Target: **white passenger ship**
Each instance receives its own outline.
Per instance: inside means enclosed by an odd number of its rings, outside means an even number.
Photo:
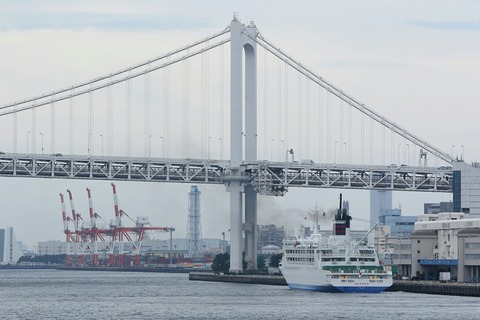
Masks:
[[[348,213],[348,202],[344,203],[346,208],[342,209],[342,199],[340,194],[340,207],[337,211],[333,224],[333,234],[328,236],[322,235],[317,231],[318,221],[321,213],[317,210],[311,215],[314,221],[314,231],[310,236],[302,238],[286,238],[283,242],[283,256],[280,269],[290,289],[299,289],[328,292],[348,292],[377,293],[381,292],[393,284],[392,272],[386,272],[380,264],[374,248],[363,241],[370,232],[357,242],[350,239],[350,222],[351,218]]]

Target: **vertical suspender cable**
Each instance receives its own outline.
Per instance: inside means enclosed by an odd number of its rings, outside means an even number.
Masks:
[[[349,149],[348,155],[347,164],[351,164],[352,162],[352,151],[353,147],[352,132],[352,107],[347,105],[348,109],[348,151]]]
[[[74,125],[74,104],[73,97],[69,97],[69,119],[70,124],[69,129],[70,129],[69,136],[70,139],[69,144],[69,152],[72,156],[73,155],[75,151],[74,146],[74,132],[75,134]],[[74,91],[73,87],[71,90],[71,95],[73,95]]]
[[[225,114],[225,107],[224,88],[225,84],[224,79],[224,59],[224,45],[221,45],[220,50],[221,50],[220,55],[220,138],[219,136],[220,142],[220,150],[221,160],[222,160],[224,152],[223,151],[223,145],[225,141],[225,130],[224,126]]]
[[[16,104],[13,108],[14,111],[12,119],[13,121],[13,152],[16,153],[17,153],[17,142],[18,144],[17,137],[17,113],[15,112],[16,110]]]
[[[324,138],[322,133],[323,129],[323,90],[321,86],[318,86],[319,93],[318,91],[319,98],[318,96],[319,102],[319,110],[318,115],[319,113],[318,123],[317,128],[318,126],[318,160],[319,162],[323,162],[323,158],[322,151],[323,144],[322,142]]]
[[[331,142],[331,131],[330,129],[331,125],[330,121],[331,105],[331,95],[330,91],[328,92],[327,93],[327,117],[326,121],[327,133],[327,162],[330,162],[330,150],[332,145]]]
[[[110,156],[113,154],[113,103],[112,92],[113,88],[110,84],[107,88],[107,115],[106,119],[107,131],[106,137],[107,143],[107,155]],[[110,77],[110,81],[111,83],[111,79]]]
[[[210,147],[211,149],[210,142],[210,132],[209,121],[210,117],[209,112],[210,114],[209,95],[209,89],[210,85],[209,80],[209,51],[206,51],[205,54],[205,69],[206,67],[205,84],[206,90],[205,94],[206,112],[206,137],[208,146],[208,152],[212,153],[211,152]],[[208,48],[209,42],[207,40],[206,45]]]
[[[93,92],[89,90],[88,95],[89,102],[88,113],[88,155],[90,155],[94,153],[93,148],[93,142],[92,138],[93,130],[93,103],[92,99]],[[92,87],[92,82],[90,85],[90,90]]]
[[[132,91],[132,87],[131,80],[127,80],[127,100],[126,102],[127,106],[126,110],[127,124],[127,140],[126,138],[127,146],[127,155],[129,158],[132,154]],[[131,70],[130,69],[129,74],[131,74]]]
[[[51,132],[50,130],[51,142],[51,153],[55,153],[56,152],[55,141],[55,129],[56,125],[55,120],[55,104],[53,101],[50,105],[51,111],[51,118],[50,116],[51,122]],[[54,100],[55,96],[55,94],[52,94],[52,100]]]
[[[302,84],[302,76],[299,72],[298,77],[298,147],[297,145],[298,151],[297,155],[299,158],[302,154],[303,150],[303,143],[302,139],[303,133],[303,128],[302,116],[303,118],[302,111],[303,106],[302,103],[303,103],[302,98],[303,91]]]
[[[395,160],[395,136],[393,131],[390,131],[391,139],[391,147],[390,145],[391,151],[391,163],[396,163]]]
[[[310,83],[308,78],[304,78],[306,79],[306,89],[305,87],[306,93],[306,117],[305,121],[306,135],[306,158],[309,159],[310,159],[309,152],[309,140],[310,134],[309,130],[310,116],[309,91],[309,89]]]
[[[162,71],[163,80],[162,87],[162,109],[163,129],[161,139],[162,146],[161,157],[164,158],[165,156],[164,149],[165,151],[165,144],[167,140],[167,129],[169,121],[168,117],[167,106],[167,84],[166,86],[167,78],[167,69],[169,68],[163,68]]]
[[[282,136],[281,127],[282,120],[281,117],[282,113],[281,92],[282,88],[281,73],[281,62],[279,59],[277,65],[278,74],[277,85],[278,88],[277,97],[277,141],[279,144]],[[275,143],[272,143],[271,148],[272,148],[271,152],[273,155],[274,144]]]
[[[339,134],[339,145],[340,143],[339,151],[339,155],[340,163],[342,162],[344,158],[343,153],[344,151],[342,146],[345,141],[344,136],[344,121],[343,117],[344,109],[344,102],[341,100],[339,100],[340,121],[339,126],[340,129]]]
[[[370,118],[370,165],[374,164],[373,163],[373,128],[374,124],[373,122],[373,118]]]
[[[17,109],[17,105],[14,105],[13,108],[13,118],[12,116],[13,124],[13,153],[17,153],[17,143],[18,145],[17,136],[17,112],[15,112]]]
[[[185,159],[190,157],[190,135],[189,112],[190,114],[189,107],[189,63],[188,59],[182,60],[182,155]],[[186,53],[188,56],[189,50],[187,49]]]
[[[268,95],[268,91],[267,64],[267,50],[263,50],[264,54],[264,101],[263,110],[264,116],[263,114],[264,119],[263,132],[263,146],[264,154],[263,159],[267,159],[267,132],[268,132],[267,128],[268,124],[267,119],[267,115]]]
[[[365,131],[364,124],[365,115],[363,111],[362,112],[360,116],[361,116],[361,138],[360,136],[361,144],[361,162],[359,163],[364,164],[364,144],[365,134],[364,129]],[[363,105],[362,108],[363,110]]]
[[[206,140],[208,140],[206,128],[205,111],[206,106],[205,105],[205,90],[206,92],[205,85],[205,54],[203,51],[201,54],[201,76],[200,74],[201,80],[201,158],[206,158],[206,144],[207,146]]]
[[[130,133],[130,129],[129,124],[130,126],[129,115],[129,88],[130,80],[125,81],[125,154],[126,156],[130,156],[129,151],[129,145],[128,141]],[[130,70],[129,73],[130,75]]]
[[[284,118],[285,124],[285,151],[290,148],[289,143],[289,120],[289,103],[288,98],[289,100],[288,93],[288,64],[284,63],[284,80],[285,86],[284,84],[285,100],[285,120]]]
[[[383,164],[387,163],[385,161],[385,149],[386,145],[385,136],[385,126],[382,125],[382,164]]]
[[[166,67],[168,68],[165,68],[164,77],[164,92],[165,116],[164,120],[165,130],[165,134],[164,138],[165,144],[165,152],[166,150],[164,157],[169,157],[170,155],[170,139],[171,135],[170,128],[170,76],[170,68]],[[167,62],[170,62],[170,57],[167,57]]]
[[[36,108],[33,108],[32,111],[32,153],[36,153]],[[34,99],[34,106],[36,101]]]
[[[150,85],[151,87],[150,78],[151,76],[149,72],[144,75],[144,104],[144,154],[147,158],[152,156],[151,143],[152,138],[151,125],[151,108]],[[148,66],[150,69],[150,64]]]

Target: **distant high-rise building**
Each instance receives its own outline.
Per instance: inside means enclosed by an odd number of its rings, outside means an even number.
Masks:
[[[189,254],[192,257],[197,257],[203,255],[203,245],[201,231],[200,201],[200,197],[201,193],[196,186],[191,186],[191,191],[189,194],[188,224],[187,227],[187,238]]]
[[[386,210],[392,210],[392,192],[385,190],[371,190],[370,193],[370,222],[372,225],[379,221],[380,215]]]
[[[15,264],[23,254],[21,248],[21,244],[16,241],[14,234],[13,227],[4,229],[0,229],[0,264]]]
[[[401,209],[390,209],[382,211],[379,220],[384,226],[390,226],[389,235],[393,237],[404,238],[409,238],[414,228],[414,224],[417,220],[417,216],[401,216]]]
[[[277,227],[272,224],[270,225],[258,225],[258,249],[261,253],[262,248],[266,246],[276,246],[280,248],[282,247],[282,241],[285,236],[284,227]]]
[[[441,202],[437,203],[424,203],[424,214],[437,214],[441,212],[454,212],[453,207],[453,202]]]

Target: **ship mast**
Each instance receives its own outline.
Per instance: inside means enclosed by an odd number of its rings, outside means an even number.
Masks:
[[[313,221],[314,225],[312,234],[318,234],[319,232],[319,225],[320,217],[326,215],[325,212],[319,210],[318,208],[318,204],[316,204],[315,209],[312,210],[307,213],[309,217],[309,220]]]

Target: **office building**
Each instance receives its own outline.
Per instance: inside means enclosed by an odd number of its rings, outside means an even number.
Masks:
[[[16,264],[22,255],[23,256],[22,250],[21,243],[16,241],[13,226],[5,229],[0,229],[0,264]]]

